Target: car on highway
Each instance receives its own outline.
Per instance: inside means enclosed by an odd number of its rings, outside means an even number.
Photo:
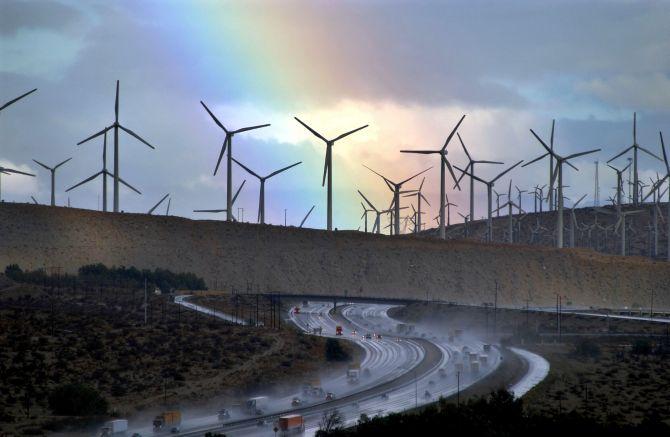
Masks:
[[[218,419],[219,421],[223,421],[229,419],[230,419],[230,412],[225,408],[224,408],[218,411]]]
[[[291,405],[295,407],[302,405],[302,401],[301,399],[297,397],[293,397],[292,402],[291,400]]]
[[[332,392],[328,392],[326,395],[325,400],[327,401],[331,401],[335,399],[336,398],[334,393]]]

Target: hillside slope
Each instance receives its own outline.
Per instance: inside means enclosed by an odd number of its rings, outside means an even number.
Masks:
[[[252,281],[254,290],[333,295],[436,299],[478,304],[493,301],[494,279],[501,284],[497,302],[502,305],[524,305],[528,298],[531,305],[552,305],[558,292],[575,305],[616,306],[648,305],[651,289],[655,290],[654,307],[670,308],[670,264],[634,257],[619,257],[599,254],[587,249],[557,250],[552,248],[497,244],[489,245],[468,241],[445,241],[407,236],[397,238],[353,232],[336,232],[213,221],[197,221],[184,218],[121,213],[103,213],[94,211],[36,205],[2,203],[0,207],[0,269],[12,262],[29,269],[61,267],[65,271],[74,271],[83,264],[102,262],[107,265],[123,265],[141,268],[167,268],[176,272],[193,272],[206,280],[210,288],[244,290],[248,281]]]

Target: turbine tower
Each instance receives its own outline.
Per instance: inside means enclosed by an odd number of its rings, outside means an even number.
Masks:
[[[50,167],[34,159],[33,161],[44,168],[50,171],[51,175],[51,206],[55,206],[55,174],[57,169],[72,159],[73,158],[69,158],[54,166],[55,167]]]
[[[595,149],[583,152],[575,153],[564,157],[556,153],[531,129],[529,130],[545,149],[548,152],[540,156],[525,164],[523,167],[527,166],[542,159],[548,155],[552,158],[556,160],[556,163],[552,178],[550,182],[550,188],[557,180],[557,197],[558,209],[556,229],[557,235],[557,248],[563,248],[563,208],[564,204],[563,191],[563,164],[567,164],[574,169],[578,171],[576,167],[569,162],[570,159],[600,151],[602,149]]]
[[[385,182],[388,187],[394,194],[393,200],[394,206],[394,231],[395,235],[400,235],[400,194],[402,194],[401,189],[403,185],[418,176],[426,172],[433,167],[430,167],[402,181],[397,183],[390,180],[379,173],[364,165],[364,167],[381,177]],[[411,190],[412,193],[415,190]]]
[[[460,187],[451,165],[447,158],[447,147],[453,136],[456,132],[465,117],[464,114],[450,133],[441,149],[433,150],[400,150],[401,153],[430,154],[440,154],[440,203],[439,214],[440,218],[439,227],[439,235],[441,239],[446,239],[445,218],[444,214],[446,193],[445,180],[445,167],[447,168],[456,184],[456,186],[460,191]]]
[[[131,130],[125,127],[119,123],[119,82],[117,79],[116,84],[115,111],[115,116],[114,123],[110,126],[106,127],[102,130],[77,143],[78,146],[97,137],[104,134],[112,128],[114,131],[114,171],[113,176],[114,180],[113,201],[113,212],[119,212],[119,183],[122,183],[119,172],[119,128],[147,146],[152,149],[156,148],[150,144]]]
[[[521,160],[505,170],[489,181],[484,180],[465,170],[459,168],[455,166],[459,171],[472,177],[476,180],[486,185],[487,187],[487,198],[488,210],[487,227],[487,231],[486,242],[493,242],[492,208],[492,192],[495,182],[501,178],[504,175],[516,167],[524,161]],[[472,217],[470,217],[470,221],[474,221]]]
[[[332,231],[332,147],[337,141],[343,138],[367,127],[367,124],[340,135],[330,140],[327,139],[298,118],[299,117],[294,117],[296,120],[314,135],[326,143],[326,151],[323,176],[322,186],[325,185],[326,174],[328,178],[327,193],[327,230]]]
[[[113,175],[109,173],[106,167],[106,162],[107,136],[106,131],[104,135],[103,148],[103,152],[102,156],[103,162],[103,166],[102,170],[86,179],[71,187],[66,190],[66,193],[92,180],[101,175],[102,175],[103,185],[102,183],[103,205],[103,211],[107,213],[107,177],[113,177]],[[124,185],[138,194],[143,194],[138,190],[130,185],[121,178],[119,178],[120,183]]]
[[[632,196],[634,205],[637,206],[639,202],[638,189],[639,191],[638,176],[638,150],[641,150],[656,159],[662,162],[661,158],[651,152],[637,143],[636,132],[636,114],[634,111],[633,128],[633,144],[625,149],[624,150],[607,161],[608,164],[633,149],[633,155],[632,166],[633,180],[632,189],[633,191]]]
[[[457,133],[458,138],[463,149],[468,159],[468,164],[465,169],[470,171],[474,176],[475,172],[475,164],[479,163],[484,164],[484,163],[491,164],[503,164],[503,162],[483,160],[474,160],[469,153],[459,133]],[[469,217],[475,217],[474,210],[474,179],[471,175],[470,180],[470,210]],[[465,173],[462,173],[460,178],[462,178]]]
[[[225,133],[224,141],[217,162],[214,172],[216,176],[221,160],[227,149],[227,181],[226,204],[226,220],[229,221],[233,220],[232,207],[233,203],[232,196],[232,140],[234,135],[240,133],[270,126],[270,124],[266,124],[251,126],[229,131],[217,118],[210,110],[203,101],[199,101],[213,120]]]
[[[271,173],[266,176],[261,176],[254,172],[250,169],[235,159],[233,157],[232,160],[249,173],[259,179],[260,183],[259,207],[258,218],[258,222],[261,224],[265,224],[265,184],[266,180],[270,178],[302,163],[301,161],[290,165],[280,169]]]

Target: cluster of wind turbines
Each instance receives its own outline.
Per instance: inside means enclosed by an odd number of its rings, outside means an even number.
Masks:
[[[451,208],[458,205],[449,202],[446,184],[446,175],[448,170],[456,189],[461,190],[462,178],[469,177],[469,214],[460,214],[464,221],[462,237],[470,237],[475,216],[475,187],[478,182],[487,188],[487,211],[484,236],[485,242],[495,242],[493,218],[507,207],[507,242],[514,242],[515,234],[520,235],[522,221],[528,213],[522,209],[522,193],[533,195],[534,212],[543,212],[543,203],[555,218],[555,226],[542,226],[538,220],[531,229],[531,240],[539,240],[540,233],[551,234],[557,248],[565,246],[564,235],[568,231],[568,246],[575,247],[576,232],[613,231],[622,237],[621,253],[626,254],[626,218],[643,210],[625,210],[625,172],[628,171],[628,203],[636,208],[652,196],[654,202],[653,221],[649,226],[655,237],[654,253],[658,255],[659,220],[665,220],[667,225],[668,257],[670,261],[670,168],[661,132],[659,136],[663,158],[637,143],[637,117],[633,114],[633,143],[606,162],[617,175],[616,194],[610,198],[613,208],[599,208],[594,198],[594,213],[617,216],[613,229],[602,228],[595,215],[594,224],[578,223],[575,209],[585,196],[574,202],[569,212],[568,227],[565,227],[564,164],[577,171],[571,160],[601,151],[597,148],[563,156],[554,147],[555,122],[552,121],[549,141],[545,141],[531,128],[530,133],[544,150],[541,155],[521,165],[523,160],[518,161],[488,180],[476,174],[479,165],[504,165],[499,161],[474,159],[458,130],[466,116],[460,118],[439,149],[399,150],[406,154],[438,155],[440,170],[440,193],[438,214],[435,218],[438,236],[444,240],[451,231]],[[405,188],[408,184],[433,168],[429,167],[400,181],[395,181],[369,166],[363,166],[379,177],[392,196],[388,207],[377,206],[358,189],[363,210],[364,232],[382,233],[381,217],[388,214],[389,223],[386,227],[391,235],[400,235],[411,222],[413,233],[424,232],[423,204],[431,205],[423,192],[425,176],[417,188]],[[233,163],[259,181],[258,223],[265,224],[265,185],[268,180],[303,163],[299,161],[263,175],[233,156],[233,139],[235,135],[271,126],[261,124],[229,130],[202,100],[201,105],[214,122],[225,133],[213,175],[217,176],[224,154],[226,158],[226,208],[212,209],[198,209],[193,212],[226,213],[226,221],[235,221],[234,204],[247,180],[234,190],[233,183]],[[102,210],[107,212],[107,177],[113,179],[113,212],[120,212],[120,184],[141,195],[141,192],[120,177],[119,134],[121,130],[153,150],[153,145],[119,122],[119,82],[117,80],[113,122],[81,141],[78,146],[102,136],[102,170],[68,188],[66,193],[102,176]],[[517,201],[513,198],[511,179],[506,193],[499,193],[494,189],[501,178],[519,166],[525,167],[548,158],[548,184],[535,186],[531,193],[516,186]],[[361,126],[329,139],[295,116],[295,120],[326,145],[322,182],[326,189],[327,218],[326,229],[333,230],[333,156],[332,149],[337,142],[367,127]],[[658,175],[647,184],[639,179],[639,152],[665,163],[665,176]],[[448,158],[448,148],[455,135],[468,161],[464,166],[453,165]],[[51,206],[55,205],[56,171],[73,158],[68,158],[51,167],[35,159],[33,161],[51,173]],[[114,165],[112,174],[107,169],[107,133],[113,134]],[[15,175],[35,176],[34,174],[0,166],[0,176]],[[627,166],[618,169],[612,163],[630,152],[632,156]],[[147,213],[152,214],[167,198],[166,215],[172,202],[167,193]],[[659,205],[664,194],[668,192],[668,210],[665,219]],[[0,111],[36,91],[34,89],[2,105]],[[314,204],[300,223],[301,228],[314,209]],[[403,218],[400,211],[411,208],[412,212]],[[374,212],[372,226],[368,226],[368,216]],[[402,205],[403,199],[414,200],[407,206]],[[596,178],[596,198],[599,191],[598,182]],[[501,197],[508,199],[501,204]],[[518,213],[515,219],[514,208]],[[643,190],[648,187],[646,195]]]

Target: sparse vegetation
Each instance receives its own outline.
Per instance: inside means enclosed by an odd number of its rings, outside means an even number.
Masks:
[[[335,361],[342,362],[351,360],[351,356],[347,350],[343,348],[340,341],[332,338],[327,338],[325,346],[325,357],[327,361]]]

